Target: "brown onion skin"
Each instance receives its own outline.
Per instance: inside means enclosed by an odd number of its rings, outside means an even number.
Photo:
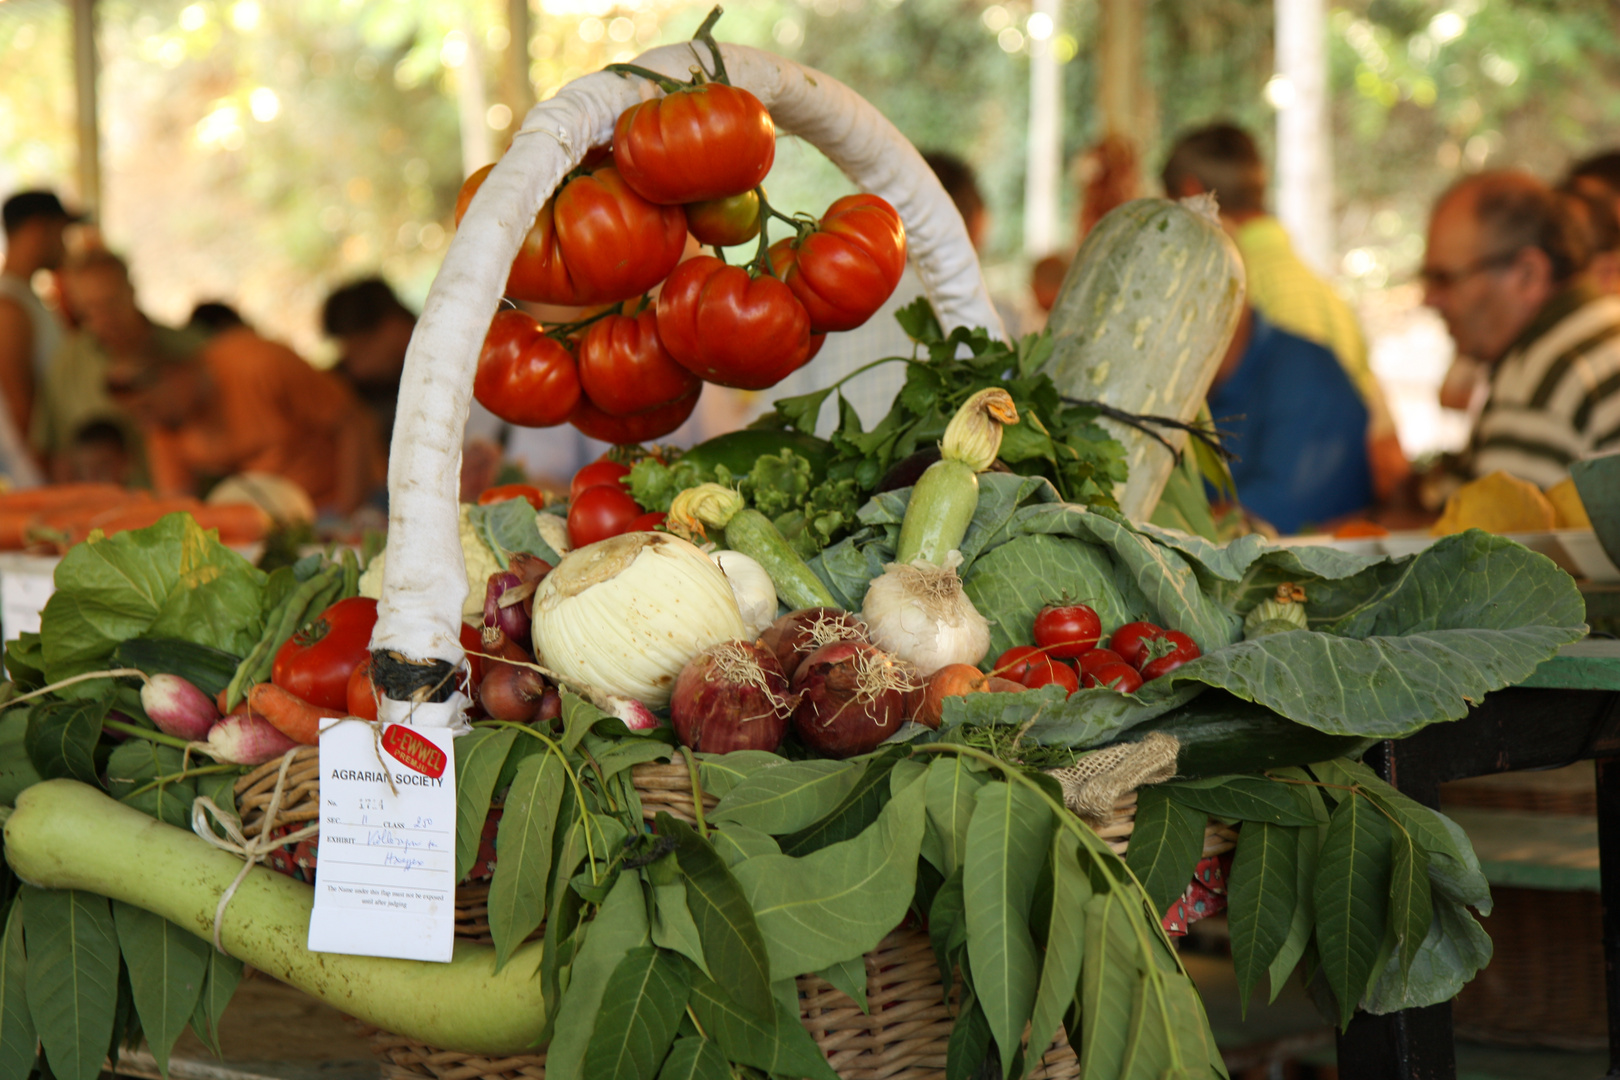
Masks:
[[[718,673],[713,648],[704,651],[687,663],[676,679],[670,704],[671,724],[682,744],[700,752],[727,753],[738,749],[775,751],[785,736],[790,722],[789,683],[772,652],[758,643],[732,642],[728,644],[749,654],[759,665],[770,691],[769,695],[759,687],[730,682]]]
[[[794,692],[801,695],[793,715],[793,725],[801,740],[812,750],[827,757],[846,758],[869,752],[900,729],[906,717],[907,690],[900,688],[884,690],[870,697],[858,694],[858,664],[875,655],[883,663],[896,667],[898,663],[865,642],[841,641],[822,646],[804,658],[793,681]]]
[[[864,642],[868,640],[865,626],[856,615],[837,608],[820,607],[794,610],[780,617],[760,635],[759,643],[774,654],[783,672],[790,681],[794,678],[803,659],[817,648],[810,635],[809,627],[818,621],[829,620],[847,632],[846,640]]]
[[[521,723],[527,723],[538,718],[545,697],[549,688],[541,675],[532,669],[510,664],[496,664],[486,674],[479,687],[479,702],[486,713],[493,719]]]

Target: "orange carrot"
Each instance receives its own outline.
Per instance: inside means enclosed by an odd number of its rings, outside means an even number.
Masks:
[[[220,541],[227,544],[241,544],[255,542],[264,539],[274,525],[269,514],[257,505],[249,503],[233,503],[229,504],[207,505],[192,512],[200,527],[204,529],[217,529]]]
[[[8,493],[0,496],[0,515],[16,512],[41,512],[74,503],[94,500],[113,501],[130,493],[116,485],[104,483],[70,483],[42,487]]]
[[[326,711],[271,683],[259,683],[252,688],[247,699],[251,711],[263,716],[273,726],[295,742],[306,744],[319,744],[319,721],[327,715]]]
[[[71,485],[75,490],[73,497],[38,506],[19,506],[5,505],[6,497],[0,497],[0,549],[19,549],[30,543],[36,533],[70,533],[80,520],[120,507],[151,499],[146,493],[127,492],[109,485],[95,486],[96,490],[89,490],[92,485]],[[29,496],[34,492],[20,493]]]

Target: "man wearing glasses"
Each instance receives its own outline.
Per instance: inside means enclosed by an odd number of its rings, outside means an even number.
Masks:
[[[1426,303],[1438,310],[1459,352],[1485,363],[1491,369],[1489,398],[1472,435],[1464,467],[1469,476],[1483,476],[1499,469],[1547,488],[1567,475],[1569,464],[1587,453],[1620,444],[1620,297],[1602,294],[1578,278],[1588,256],[1578,223],[1555,191],[1526,173],[1505,170],[1478,174],[1458,181],[1439,198],[1432,214],[1422,275]]]

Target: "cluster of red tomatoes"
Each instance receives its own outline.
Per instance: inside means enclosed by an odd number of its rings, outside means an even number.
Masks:
[[[859,194],[836,200],[819,221],[790,219],[796,234],[766,247],[765,220],[773,215],[759,186],[774,161],[775,127],[768,111],[753,94],[721,82],[699,81],[627,109],[616,122],[612,147],[595,149],[543,205],[510,269],[506,294],[514,299],[574,307],[620,305],[550,334],[524,311],[501,311],[490,324],[474,385],[476,399],[509,423],[539,427],[571,422],[588,436],[615,443],[640,442],[670,433],[693,412],[704,381],[753,391],[770,387],[814,356],[827,332],[853,329],[865,322],[892,293],[905,266],[905,235],[897,212],[877,196]],[[688,235],[717,248],[761,237],[759,256],[739,266],[709,254],[683,260]],[[457,223],[490,169],[468,178],[457,201]],[[655,304],[624,305],[663,283]]]
[[[629,466],[609,460],[599,460],[581,467],[571,480],[566,523],[571,547],[578,548],[626,532],[651,531],[663,525],[666,515],[662,512],[643,512],[622,482],[630,473]],[[525,499],[538,511],[545,507],[545,496],[538,488],[527,484],[509,484],[487,489],[478,498],[478,505],[487,505],[521,497]]]
[[[1036,616],[1033,631],[1035,646],[1015,646],[996,659],[994,673],[1034,689],[1055,682],[1072,693],[1083,687],[1105,687],[1133,694],[1147,681],[1155,679],[1202,655],[1197,643],[1180,630],[1167,630],[1146,620],[1123,624],[1109,637],[1107,647],[1097,647],[1102,637],[1101,619],[1089,605],[1077,603],[1047,604]]]

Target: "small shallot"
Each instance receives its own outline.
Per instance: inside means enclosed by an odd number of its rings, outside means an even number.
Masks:
[[[478,698],[486,713],[493,719],[521,723],[526,723],[537,719],[548,687],[543,677],[534,668],[505,663],[492,664],[479,686]]]
[[[803,660],[793,680],[793,690],[801,695],[793,715],[793,726],[807,747],[828,757],[845,758],[868,752],[899,730],[905,719],[907,696],[918,684],[912,670],[869,644],[841,640],[818,648]]]
[[[671,720],[677,736],[683,744],[701,752],[724,753],[745,749],[774,751],[785,736],[792,712],[788,681],[774,655],[760,644],[732,640],[705,650],[688,663],[677,678],[671,702]]]

